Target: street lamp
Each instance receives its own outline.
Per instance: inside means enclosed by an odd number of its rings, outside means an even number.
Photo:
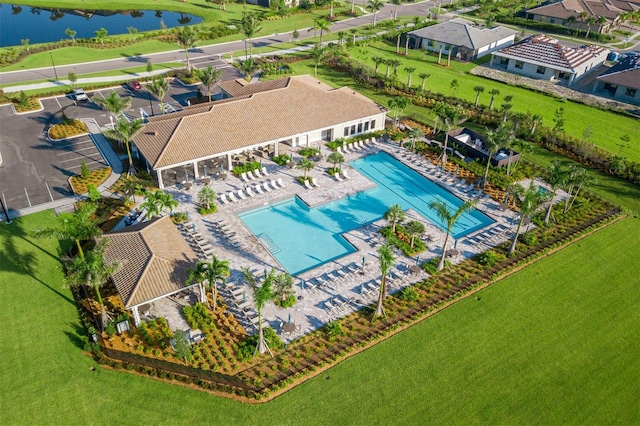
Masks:
[[[56,80],[58,80],[57,70],[56,69],[53,57],[52,52],[49,52],[50,54],[52,65],[54,72]]]

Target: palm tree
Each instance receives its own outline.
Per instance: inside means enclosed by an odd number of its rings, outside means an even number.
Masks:
[[[339,44],[342,48],[344,46],[344,42],[346,33],[343,31],[338,31],[337,34]]]
[[[397,126],[399,119],[399,117],[403,112],[411,103],[410,98],[406,97],[394,97],[388,101],[388,106],[393,110],[394,124]]]
[[[495,98],[495,96],[499,95],[500,93],[501,92],[497,89],[492,89],[488,92],[491,96],[490,105],[489,104],[489,109],[492,110]]]
[[[520,230],[525,217],[533,215],[540,205],[548,199],[547,193],[540,192],[539,188],[531,182],[530,186],[525,190],[521,185],[517,184],[515,186],[517,195],[516,200],[520,199],[519,208],[520,219],[510,247],[509,254],[512,255],[515,251]]]
[[[407,233],[411,236],[410,246],[413,248],[414,244],[415,236],[419,234],[422,234],[425,230],[425,226],[421,222],[413,220],[414,221],[410,221],[405,225],[405,229]]]
[[[458,106],[452,106],[444,104],[445,107],[441,110],[444,114],[444,116],[439,118],[444,122],[446,127],[447,131],[445,135],[445,139],[444,148],[441,156],[442,160],[442,164],[443,170],[446,165],[447,159],[447,151],[449,136],[449,134],[453,127],[458,125],[466,119],[466,118],[462,116],[462,109]]]
[[[244,34],[246,38],[245,43],[245,60],[247,57],[247,40],[249,45],[249,55],[252,56],[252,44],[251,40],[258,32],[262,31],[262,27],[258,26],[259,20],[251,13],[243,12],[242,19],[241,27]]]
[[[204,206],[207,211],[211,210],[211,206],[215,201],[217,199],[217,195],[215,191],[209,187],[205,186],[197,194],[199,202]]]
[[[377,22],[376,17],[377,19],[377,12],[381,9],[383,8],[384,4],[381,0],[368,0],[368,4],[371,9],[372,9],[373,13],[373,27],[375,27]]]
[[[576,16],[572,16],[574,15],[567,17],[567,24],[569,24],[569,27],[575,27],[577,20]],[[577,27],[576,29],[576,36],[577,34]]]
[[[392,62],[392,60],[386,59],[385,58],[382,62],[385,66],[386,64],[385,78],[389,78],[390,74],[390,70]]]
[[[303,157],[300,161],[296,167],[299,169],[304,171],[304,180],[307,180],[307,175],[309,171],[313,170],[314,166],[315,168],[315,163],[305,157]]]
[[[565,189],[568,194],[563,211],[563,213],[568,212],[578,194],[583,187],[595,182],[595,179],[589,175],[586,169],[579,167],[575,165],[571,165],[568,169],[566,173]],[[574,194],[574,189],[576,190]]]
[[[478,85],[473,88],[473,89],[476,93],[475,104],[474,102],[474,107],[476,107],[478,106],[480,94],[484,92],[485,90],[484,86]]]
[[[355,46],[357,34],[360,32],[359,28],[353,28],[349,29],[349,32],[352,36],[352,42]]]
[[[534,134],[536,129],[537,125],[542,124],[543,120],[543,118],[542,116],[538,114],[534,114],[531,118],[532,125],[530,133],[532,135]]]
[[[245,80],[249,81],[256,71],[260,68],[258,63],[252,58],[249,58],[245,60],[237,60],[234,64],[240,71],[244,75]]]
[[[140,185],[138,181],[130,177],[126,177],[122,183],[121,190],[125,196],[130,196],[135,204],[135,196],[137,190],[138,192]]]
[[[271,351],[268,346],[264,337],[262,319],[262,310],[266,304],[266,303],[274,299],[274,294],[272,286],[275,276],[275,270],[271,269],[269,273],[265,278],[262,285],[258,285],[256,279],[251,271],[247,267],[242,267],[242,271],[244,280],[253,290],[254,294],[254,298],[255,308],[258,314],[258,329],[259,333],[258,342],[256,347],[256,351],[263,355],[266,350],[273,356]]]
[[[402,0],[390,0],[390,3],[394,5],[393,19],[394,21],[398,19],[397,13],[398,11],[398,6],[402,4]]]
[[[394,84],[396,82],[397,74],[397,69],[401,64],[402,66],[402,61],[394,59],[390,59],[389,62],[393,70],[393,80]]]
[[[153,192],[148,190],[145,194],[145,201],[141,205],[142,208],[146,209],[150,218],[158,216],[167,208],[171,214],[174,208],[178,206],[178,202],[174,200],[172,195],[165,193],[159,189]]]
[[[497,129],[493,130],[487,129],[487,136],[484,142],[484,146],[488,153],[487,163],[483,179],[483,188],[486,188],[488,177],[488,173],[492,156],[501,148],[510,144],[514,137],[513,131],[511,127],[506,125],[506,123],[501,123]]]
[[[508,114],[508,112],[512,107],[511,100],[512,102],[513,97],[512,95],[508,95],[504,97],[504,99],[505,103],[501,105],[501,109],[503,112],[503,122],[506,122]]]
[[[136,134],[143,128],[143,119],[134,119],[133,121],[119,120],[114,128],[104,131],[105,135],[120,142],[125,145],[128,157],[129,165],[128,172],[128,176],[135,175],[135,167],[132,158],[130,146],[131,141]]]
[[[587,32],[585,36],[585,38],[589,39],[589,35],[591,30],[591,26],[597,24],[598,21],[596,17],[594,16],[589,16],[586,20],[587,28]]]
[[[547,183],[551,186],[552,190],[550,201],[544,221],[548,224],[549,222],[552,210],[554,198],[555,198],[557,190],[565,184],[566,174],[559,161],[553,161],[547,169],[546,178]]]
[[[187,26],[179,27],[176,31],[176,40],[178,45],[185,50],[186,61],[187,65],[187,70],[190,74],[192,69],[189,59],[188,51],[195,46],[198,40],[197,35],[195,28]]]
[[[424,132],[418,127],[413,127],[407,132],[411,139],[411,148],[415,150],[415,143],[416,139],[418,139],[424,137]]]
[[[319,18],[314,19],[313,26],[309,28],[308,32],[313,31],[320,31],[319,40],[320,46],[322,43],[323,32],[331,33],[330,27],[330,23],[326,18],[322,17],[317,17]]]
[[[333,152],[327,157],[327,161],[328,161],[333,164],[333,169],[334,175],[337,170],[337,164],[342,164],[345,160],[344,156],[340,153],[336,151],[337,152]]]
[[[203,284],[206,282],[212,294],[213,306],[212,308],[214,312],[217,307],[217,281],[224,283],[230,274],[229,262],[226,260],[220,260],[214,254],[209,262],[203,262],[198,259],[195,270],[190,271],[189,281],[195,280],[199,282],[201,287],[201,294],[204,294],[204,289]],[[203,299],[206,301],[206,294]]]
[[[381,275],[381,281],[377,304],[377,306],[373,316],[372,321],[379,317],[385,317],[386,315],[383,304],[383,300],[386,295],[386,284],[387,276],[391,268],[393,267],[395,260],[392,250],[388,243],[384,243],[378,250]]]
[[[385,59],[381,57],[375,56],[373,57],[372,58],[373,63],[374,61],[375,67],[374,73],[376,74],[378,73],[378,69],[380,64],[385,63]]]
[[[97,96],[93,98],[94,101],[98,106],[107,111],[111,114],[110,117],[113,126],[113,118],[117,119],[119,114],[130,107],[132,101],[132,97],[120,97],[117,92],[113,91],[105,98],[103,99],[97,97]]]
[[[201,82],[207,89],[207,97],[209,103],[211,100],[211,88],[215,85],[222,75],[222,71],[216,69],[211,66],[205,68],[197,71],[198,78]]]
[[[422,79],[421,88],[423,92],[425,90],[425,86],[426,80],[432,75],[428,73],[420,73],[419,76]]]
[[[273,287],[273,298],[279,300],[280,302],[284,302],[290,297],[294,295],[295,293],[293,289],[294,282],[294,278],[290,275],[286,273],[275,274],[272,285]]]
[[[513,173],[522,159],[525,153],[529,153],[533,152],[533,148],[530,142],[519,139],[514,139],[511,146],[516,149],[519,154],[519,156],[511,171]]]
[[[327,55],[327,50],[322,47],[320,43],[314,45],[314,47],[311,51],[311,56],[313,60],[314,66],[314,77],[317,77],[317,69],[320,64],[326,59]]]
[[[166,80],[163,76],[158,76],[153,78],[152,82],[147,88],[150,92],[158,98],[163,115],[165,112],[164,106],[163,99],[165,95],[168,90],[168,84]]]
[[[61,213],[57,218],[59,225],[55,227],[50,227],[35,231],[33,236],[37,239],[44,238],[55,238],[61,240],[74,240],[80,259],[85,259],[84,252],[82,248],[81,241],[89,240],[101,236],[102,232],[97,226],[93,218],[97,208],[94,203],[81,203],[75,213]]]
[[[452,212],[447,204],[442,201],[437,200],[429,203],[429,207],[435,211],[440,220],[444,222],[446,226],[446,235],[442,250],[442,254],[437,268],[440,272],[444,267],[448,242],[452,231],[455,224],[462,215],[474,209],[478,201],[479,200],[469,200],[458,207],[456,211]]]
[[[406,67],[405,66],[404,71],[408,73],[408,79],[407,86],[410,87],[411,87],[412,78],[412,74],[416,71],[416,68],[414,67]]]
[[[93,249],[88,251],[85,257],[77,257],[67,264],[69,272],[67,278],[67,283],[71,286],[77,286],[86,285],[95,291],[96,299],[100,307],[101,315],[101,320],[100,329],[103,331],[107,321],[107,315],[102,297],[99,289],[105,284],[110,276],[115,273],[119,266],[117,263],[106,264],[104,258],[104,252],[107,243],[107,239],[102,239]]]
[[[386,211],[383,218],[392,224],[392,232],[395,233],[396,229],[396,224],[401,223],[407,218],[405,213],[399,204],[394,204]]]

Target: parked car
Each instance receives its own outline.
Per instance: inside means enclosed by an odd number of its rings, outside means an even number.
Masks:
[[[128,88],[133,91],[137,91],[141,89],[142,87],[138,80],[134,80],[129,82],[128,81],[127,86]]]
[[[89,100],[88,96],[86,94],[83,89],[79,88],[78,89],[74,89],[72,93],[73,99],[77,101],[85,101]]]

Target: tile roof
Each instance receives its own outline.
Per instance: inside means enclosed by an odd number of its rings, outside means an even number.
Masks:
[[[586,12],[589,16],[598,17],[602,16],[606,18],[610,21],[614,19],[621,13],[640,9],[640,0],[562,0],[564,1],[555,2],[527,10],[527,13],[538,15],[563,19],[567,19],[571,16],[578,18],[582,12]]]
[[[640,90],[640,56],[629,56],[622,59],[615,65],[597,77],[597,80],[630,88]]]
[[[168,216],[165,216],[115,231],[103,235],[109,241],[105,253],[105,260],[110,263],[118,262],[121,267],[111,276],[116,288],[126,308],[142,304],[148,301],[176,292],[186,286],[189,274],[188,270],[195,266],[197,258]]]
[[[283,78],[281,79],[266,81],[262,81],[251,84],[244,79],[240,79],[218,83],[218,86],[224,91],[234,98],[277,89],[285,88],[289,83],[289,78]]]
[[[198,105],[186,108],[182,112],[169,114],[159,119],[152,119],[134,139],[135,145],[155,169],[186,163],[201,158],[210,158],[223,153],[320,129],[386,112],[384,107],[346,87],[334,89],[309,75],[285,78],[286,86],[280,81],[272,86],[277,88],[248,95],[235,99],[215,102],[202,106]]]
[[[542,34],[537,34],[521,41],[511,46],[507,47],[495,52],[495,56],[502,56],[524,61],[538,63],[558,69],[566,70],[574,72],[576,68],[585,63],[594,60],[606,55],[608,51],[600,46],[590,45],[574,48],[569,47],[559,44],[558,40],[546,36]]]
[[[430,39],[458,46],[463,46],[473,50],[477,49],[516,34],[516,31],[500,26],[489,28],[476,26],[473,22],[460,18],[455,18],[448,21],[409,32],[411,34],[421,38]]]

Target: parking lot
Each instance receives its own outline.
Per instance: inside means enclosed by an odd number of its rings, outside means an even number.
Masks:
[[[2,159],[0,166],[0,197],[10,211],[22,209],[57,200],[73,195],[67,179],[79,173],[83,160],[91,170],[108,165],[89,135],[62,141],[51,141],[47,136],[46,132],[51,125],[61,122],[63,112],[70,118],[93,119],[102,127],[110,127],[112,120],[108,113],[97,106],[93,100],[97,97],[105,98],[114,90],[121,96],[132,96],[132,106],[124,112],[126,119],[143,118],[148,115],[161,113],[159,101],[145,89],[143,81],[142,90],[131,91],[125,87],[117,87],[87,92],[90,101],[82,102],[75,102],[71,96],[61,96],[42,100],[44,110],[25,114],[15,114],[11,106],[0,106],[0,152]],[[196,96],[197,86],[185,87],[175,81],[170,83],[169,90],[164,98],[167,112],[177,111],[187,105],[187,99]],[[198,67],[204,67],[210,65],[222,68],[222,80],[228,80],[240,77],[238,71],[216,58],[203,58],[198,60]]]

